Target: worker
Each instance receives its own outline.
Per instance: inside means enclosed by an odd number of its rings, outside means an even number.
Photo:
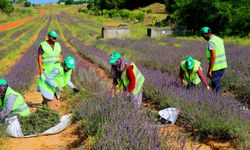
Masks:
[[[9,87],[6,80],[2,79],[0,79],[0,96],[1,100],[0,109],[0,119],[4,119],[6,117],[11,116],[15,116],[15,115],[24,117],[29,115],[30,113],[30,111],[22,96],[11,88],[12,87]]]
[[[59,98],[60,100],[59,92],[62,92],[63,88],[64,87],[68,84],[76,93],[79,92],[79,88],[78,90],[71,81],[71,77],[72,71],[76,66],[76,62],[74,58],[71,56],[67,56],[63,62],[61,63],[57,63],[48,67],[41,75],[38,81],[37,91],[42,93],[43,100],[42,104],[45,105],[54,110],[58,110],[59,108]]]
[[[212,89],[217,93],[221,93],[221,85],[222,77],[227,67],[227,63],[225,51],[224,44],[223,40],[217,36],[213,34],[212,33],[210,28],[208,27],[202,27],[201,29],[201,33],[204,39],[208,41],[208,45],[206,49],[206,56],[208,63],[209,61],[209,66],[207,74],[207,77],[211,79],[211,81]]]
[[[61,52],[61,47],[59,43],[57,42],[56,41],[58,36],[56,32],[54,31],[49,31],[47,35],[47,40],[40,43],[40,45],[38,49],[38,58],[39,74],[41,75],[44,70],[52,64],[59,62],[62,62],[63,58]]]
[[[143,89],[144,77],[137,67],[134,63],[130,63],[124,58],[123,58],[119,52],[113,52],[110,57],[110,63],[112,67],[112,76],[115,80],[113,83],[113,90],[118,85],[120,91],[124,93],[125,95],[129,97],[129,98],[134,104],[136,108],[140,108],[140,107],[142,103],[142,95]]]
[[[189,87],[193,87],[197,85],[202,81],[202,82],[209,91],[210,88],[207,81],[202,72],[201,63],[197,60],[196,60],[192,58],[194,57],[190,56],[185,59],[187,60],[182,61],[181,64],[180,69],[179,76],[181,80],[181,82],[189,88]]]

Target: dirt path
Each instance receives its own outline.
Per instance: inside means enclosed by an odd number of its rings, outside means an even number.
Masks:
[[[19,20],[8,23],[0,26],[0,32],[8,30],[19,26],[26,22],[35,18],[36,17],[29,17]],[[40,10],[40,15],[42,15],[46,14],[46,11],[44,10]]]

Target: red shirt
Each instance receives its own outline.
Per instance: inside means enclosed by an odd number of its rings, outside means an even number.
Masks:
[[[132,92],[133,91],[135,87],[136,79],[135,75],[133,71],[133,66],[131,65],[127,68],[126,72],[126,76],[129,81],[130,81],[128,86],[127,89],[128,92]]]

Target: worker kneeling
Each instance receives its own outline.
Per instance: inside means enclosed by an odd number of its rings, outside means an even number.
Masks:
[[[112,67],[112,76],[115,80],[113,83],[114,90],[117,84],[121,92],[122,90],[124,94],[129,97],[130,100],[134,103],[136,108],[138,108],[141,106],[142,102],[142,92],[144,80],[145,80],[144,77],[137,67],[134,63],[130,63],[124,58],[120,56],[122,55],[118,52],[113,52],[111,55],[110,59],[110,63]]]
[[[202,81],[203,83],[209,91],[210,87],[209,88],[208,83],[202,72],[202,69],[200,65],[201,63],[197,60],[193,59],[193,57],[189,56],[187,59],[181,62],[180,70],[179,75],[180,78],[182,83],[188,88],[193,87],[197,85]]]
[[[74,85],[71,81],[71,77],[72,71],[76,66],[76,62],[74,58],[71,56],[67,56],[63,62],[61,63],[57,63],[48,67],[41,75],[38,81],[37,91],[42,93],[43,100],[42,104],[45,105],[54,110],[58,110],[59,108],[59,104],[58,104],[60,97],[58,92],[62,92],[62,88],[66,86],[68,84],[74,91],[75,92],[79,92],[79,91]]]
[[[6,117],[19,116],[24,117],[29,115],[30,113],[30,111],[22,96],[11,88],[12,87],[9,87],[6,80],[2,79],[0,79],[0,96],[1,100],[0,109],[1,110],[0,115],[0,119],[4,119]]]

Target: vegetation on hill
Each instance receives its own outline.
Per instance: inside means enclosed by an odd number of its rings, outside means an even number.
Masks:
[[[233,36],[231,35],[247,36],[250,31],[250,1],[246,0],[237,1],[231,0],[223,1],[225,0],[216,0],[212,1],[208,0],[187,0],[183,1],[177,0],[165,0],[166,9],[170,15],[170,20],[174,23],[178,25],[184,26],[185,28],[193,31],[193,33],[198,33],[202,26],[207,26],[211,27],[214,32],[221,35],[226,35]]]
[[[230,0],[226,1],[222,0],[216,0],[212,1],[208,0],[172,0],[156,0],[152,1],[146,0],[129,0],[94,0],[89,4],[88,8],[97,12],[100,10],[114,10],[129,9],[133,9],[157,2],[165,3],[166,7],[166,12],[170,15],[162,25],[182,26],[190,32],[194,34],[198,34],[201,27],[203,26],[207,26],[211,27],[213,32],[220,35],[233,36],[237,35],[243,37],[248,36],[250,31],[250,3],[248,0],[236,1]]]

